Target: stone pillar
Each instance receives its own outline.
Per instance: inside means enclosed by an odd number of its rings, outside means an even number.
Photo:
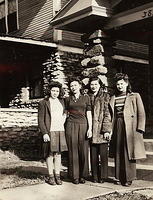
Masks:
[[[66,76],[65,78],[65,76],[63,70],[64,72],[64,69],[61,62],[59,53],[57,51],[52,53],[51,54],[51,55],[49,59],[47,61],[43,63],[43,80],[44,84],[43,85],[44,95],[47,95],[45,94],[47,87],[48,89],[48,84],[52,81],[58,81],[63,84],[64,84]]]
[[[84,53],[84,58],[81,63],[82,67],[84,67],[84,70],[82,71],[83,79],[83,83],[86,85],[88,82],[89,77],[96,76],[97,76],[101,79],[105,86],[106,89],[108,87],[108,83],[107,76],[106,75],[108,71],[108,67],[111,63],[111,57],[113,54],[112,49],[112,45],[110,41],[110,39],[107,34],[106,34],[101,30],[96,30],[95,32],[87,34],[85,34],[82,36],[82,40],[85,44]]]

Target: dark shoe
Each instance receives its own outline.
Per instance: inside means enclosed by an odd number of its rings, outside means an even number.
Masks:
[[[122,185],[128,187],[131,186],[132,182],[133,181],[129,181],[125,183]]]
[[[121,182],[119,181],[115,181],[114,184],[119,185],[121,185]]]
[[[98,180],[97,179],[93,179],[92,182],[94,183],[98,183]]]
[[[57,185],[62,185],[62,180],[60,179],[60,175],[55,175],[55,180]]]
[[[74,184],[79,184],[79,179],[75,179],[71,182]]]
[[[84,184],[86,182],[84,178],[80,178],[80,181],[78,181],[82,184]]]
[[[54,176],[49,176],[47,181],[46,182],[51,185],[56,185],[55,179]]]
[[[104,183],[106,181],[104,179],[100,179],[99,182],[100,183]]]

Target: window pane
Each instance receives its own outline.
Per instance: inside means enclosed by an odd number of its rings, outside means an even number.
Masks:
[[[8,17],[8,27],[9,33],[14,31],[17,30],[17,20],[16,11],[15,13],[9,14]]]

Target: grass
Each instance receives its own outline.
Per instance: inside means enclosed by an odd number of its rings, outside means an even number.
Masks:
[[[89,200],[153,200],[153,198],[151,197],[149,197],[145,195],[139,194],[141,193],[137,193],[134,191],[130,192],[122,193],[116,192],[109,194],[105,195],[92,198],[88,199]]]
[[[17,187],[25,185],[31,185],[40,183],[44,183],[45,181],[44,182],[46,171],[46,167],[45,163],[33,161],[24,161],[17,157],[13,152],[5,151],[0,150],[0,190],[5,189]]]

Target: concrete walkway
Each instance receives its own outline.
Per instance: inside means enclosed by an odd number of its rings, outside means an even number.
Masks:
[[[137,181],[134,181],[131,187],[126,187],[115,185],[114,184],[110,182],[110,183],[107,182],[102,184],[98,183],[94,184],[94,183],[88,181],[84,184],[75,185],[70,182],[67,182],[63,181],[63,185],[59,186],[51,186],[46,183],[30,186],[19,187],[11,189],[5,189],[0,191],[0,200],[53,200],[83,200],[102,195],[110,193],[117,191],[120,192],[124,192],[136,190],[141,193],[150,196],[148,197],[153,197],[153,182],[149,181],[135,180]]]

